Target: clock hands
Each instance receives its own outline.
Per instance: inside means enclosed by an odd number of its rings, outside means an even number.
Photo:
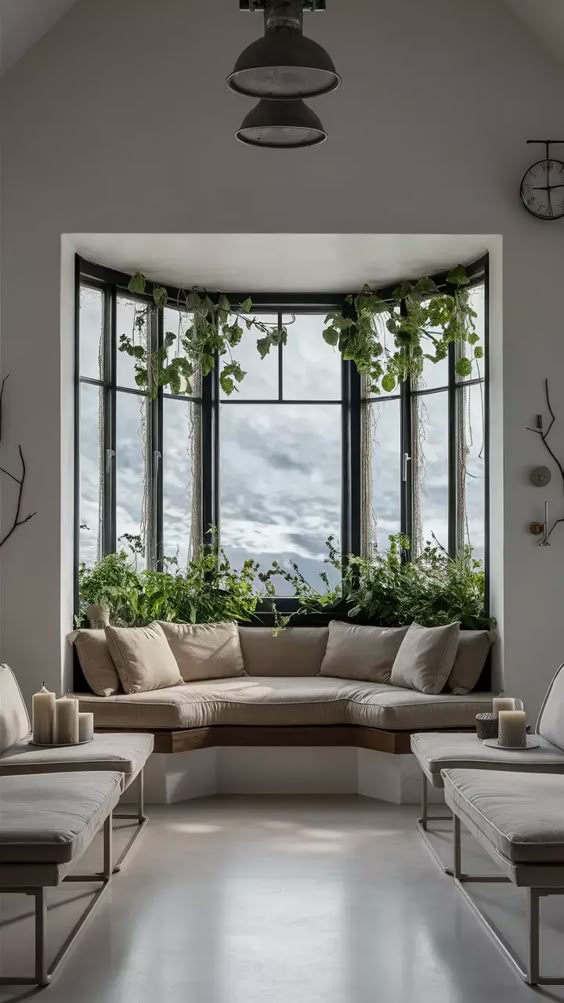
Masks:
[[[531,186],[531,190],[536,191],[536,190],[543,191],[550,191],[556,188],[564,187],[564,184],[554,184],[556,185],[538,186]]]

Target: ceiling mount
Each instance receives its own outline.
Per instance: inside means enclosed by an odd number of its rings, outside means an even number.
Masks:
[[[264,11],[267,0],[240,0],[240,10],[250,12],[262,12]],[[326,0],[301,0],[302,8],[304,12],[326,11]]]

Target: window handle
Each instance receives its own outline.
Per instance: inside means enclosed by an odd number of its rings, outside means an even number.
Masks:
[[[116,451],[112,449],[106,449],[106,476],[111,476],[112,470],[113,460],[116,454]]]
[[[404,483],[408,481],[408,466],[412,459],[410,455],[406,452],[404,452],[403,457],[403,462],[402,479]]]

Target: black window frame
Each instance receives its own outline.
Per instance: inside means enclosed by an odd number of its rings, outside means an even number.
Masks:
[[[105,398],[104,447],[111,475],[104,480],[103,554],[115,551],[116,476],[115,428],[117,382],[117,349],[116,306],[118,294],[143,302],[155,309],[157,345],[163,345],[163,310],[155,307],[152,296],[153,284],[148,281],[144,294],[131,294],[128,290],[129,275],[91,262],[77,255],[75,261],[75,606],[79,609],[78,574],[80,550],[80,387],[84,383],[103,385]],[[341,548],[343,553],[360,554],[362,537],[361,486],[361,435],[362,407],[366,400],[399,400],[401,417],[401,455],[411,455],[412,428],[411,413],[413,397],[419,394],[445,393],[445,388],[417,390],[407,381],[401,385],[397,394],[362,399],[361,380],[354,363],[341,360],[342,472]],[[484,283],[484,376],[478,380],[471,378],[457,383],[455,377],[455,345],[449,347],[448,422],[449,506],[449,553],[454,554],[456,545],[456,387],[484,383],[484,565],[486,588],[486,607],[489,608],[489,414],[489,257],[485,255],[465,268],[472,286]],[[202,398],[160,392],[150,404],[153,453],[162,453],[163,399],[200,400],[202,410],[202,438],[201,503],[203,539],[209,539],[209,526],[220,528],[219,497],[219,408],[226,400],[220,398],[217,366],[202,382]],[[80,289],[84,284],[104,291],[104,381],[97,381],[80,375]],[[323,313],[335,309],[352,310],[344,294],[263,293],[250,294],[255,313]],[[159,499],[153,538],[156,542],[156,551],[148,563],[162,567],[162,533],[163,464],[158,463],[154,488]],[[407,475],[401,479],[401,532],[411,537],[413,480],[411,464],[407,464]],[[276,602],[281,612],[293,612],[297,607],[296,600],[281,598]],[[232,305],[243,303],[249,293],[225,292]],[[432,276],[439,290],[448,289],[446,271]],[[180,290],[168,287],[169,301],[173,306],[180,301]],[[391,300],[395,282],[380,291],[382,298]],[[331,614],[317,614],[310,622],[327,622]],[[140,393],[120,386],[119,392]],[[270,622],[270,614],[264,613],[263,622]]]

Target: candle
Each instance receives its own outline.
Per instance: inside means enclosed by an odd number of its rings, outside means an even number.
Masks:
[[[499,734],[498,741],[500,747],[517,747],[522,748],[526,747],[526,734],[527,720],[525,711],[515,710],[501,710],[498,717],[499,725]]]
[[[53,743],[54,735],[55,694],[48,691],[43,683],[41,690],[32,696],[32,738],[35,743],[47,745]]]
[[[500,711],[512,710],[516,710],[516,702],[514,698],[504,697],[493,699],[493,712],[495,716],[498,716]]]
[[[55,704],[55,741],[59,744],[77,744],[79,740],[78,703],[76,699],[69,696],[65,696],[57,700]]]
[[[79,713],[78,717],[79,727],[79,742],[87,742],[93,740],[94,722],[94,717],[93,713]]]

